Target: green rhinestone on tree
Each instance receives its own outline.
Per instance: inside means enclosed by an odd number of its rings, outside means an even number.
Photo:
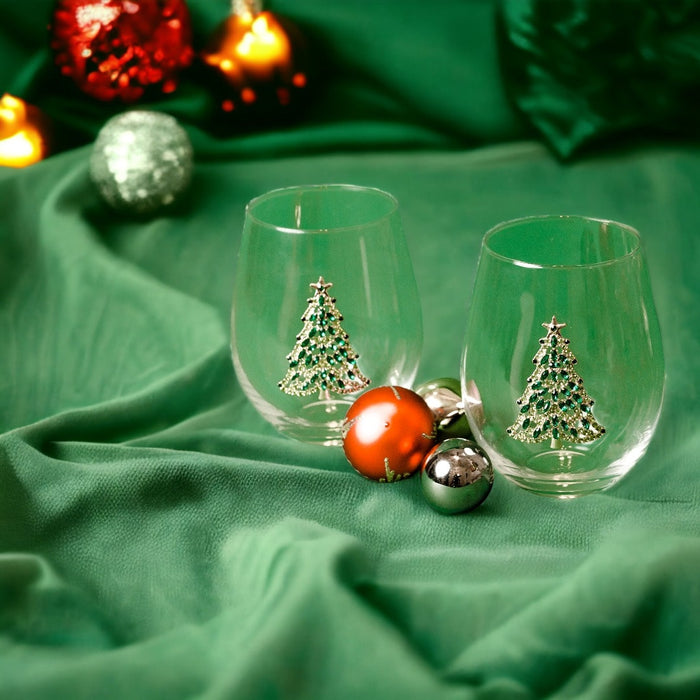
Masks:
[[[304,324],[292,351],[287,357],[289,368],[285,376],[278,384],[281,391],[292,396],[310,395],[318,391],[320,400],[328,400],[331,391],[338,394],[352,393],[369,385],[370,380],[362,374],[356,363],[358,356],[351,347],[348,335],[340,325],[343,318],[335,305],[336,299],[330,296],[327,291],[332,285],[319,276],[318,282],[309,285],[315,290],[313,296],[307,300],[308,306],[301,318]]]
[[[527,443],[536,443],[550,439],[552,449],[559,449],[564,442],[581,444],[591,442],[601,437],[606,429],[596,421],[592,414],[593,400],[584,389],[583,382],[574,369],[577,360],[569,348],[569,340],[562,337],[560,331],[566,324],[557,322],[553,315],[551,322],[542,324],[547,330],[547,337],[540,339],[541,347],[532,360],[536,368],[526,381],[528,385],[521,397],[517,400],[518,416],[514,424],[507,429],[508,434],[515,439]]]

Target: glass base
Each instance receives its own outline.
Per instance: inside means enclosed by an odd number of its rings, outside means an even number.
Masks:
[[[307,443],[329,446],[342,446],[342,426],[347,412],[357,395],[327,397],[311,396],[303,398],[309,403],[301,403],[301,398],[292,405],[293,411],[286,412],[266,401],[252,386],[237,360],[234,353],[234,366],[242,389],[260,415],[281,433],[288,437]]]
[[[340,399],[316,400],[304,406],[299,417],[293,418],[286,416],[276,420],[270,420],[276,429],[287,436],[304,442],[328,446],[342,446],[342,426],[347,412],[353,401]]]
[[[571,499],[581,496],[606,490],[619,481],[626,472],[618,469],[590,471],[586,469],[587,455],[568,450],[553,450],[539,454],[529,459],[524,467],[514,467],[510,465],[495,465],[497,470],[510,481],[523,488],[537,494],[562,499]]]

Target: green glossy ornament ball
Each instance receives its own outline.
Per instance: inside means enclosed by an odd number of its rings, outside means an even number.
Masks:
[[[484,502],[492,489],[494,478],[493,467],[488,457],[474,441],[461,438],[450,438],[436,445],[425,457],[421,471],[421,487],[426,500],[436,510],[442,513],[451,514],[472,511]]]
[[[454,378],[444,377],[427,381],[416,387],[415,390],[425,401],[435,416],[439,439],[445,439],[455,437],[461,437],[469,439],[474,439],[466,417],[462,402],[460,381]]]

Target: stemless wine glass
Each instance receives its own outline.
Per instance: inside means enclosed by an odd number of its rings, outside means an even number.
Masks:
[[[340,429],[347,410],[362,389],[386,384],[410,386],[417,370],[422,343],[422,316],[412,265],[403,234],[396,199],[388,193],[368,187],[330,184],[293,187],[275,190],[252,200],[247,207],[234,289],[232,316],[232,357],[241,386],[258,411],[282,433],[307,442],[338,446],[342,441]]]
[[[462,387],[465,410],[473,432],[499,472],[517,484],[536,493],[568,498],[606,489],[623,477],[645,453],[659,417],[664,388],[664,366],[659,327],[639,235],[633,228],[619,223],[576,216],[545,216],[524,218],[499,224],[484,236],[468,319],[462,369]]]

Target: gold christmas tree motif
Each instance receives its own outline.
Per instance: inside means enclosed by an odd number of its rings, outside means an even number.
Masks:
[[[319,391],[319,400],[329,400],[331,391],[337,394],[349,394],[364,388],[370,383],[357,366],[358,355],[351,346],[348,335],[341,325],[343,317],[336,307],[336,298],[330,296],[327,290],[333,285],[320,276],[318,281],[309,285],[315,292],[307,301],[308,306],[301,318],[304,324],[293,349],[287,356],[289,367],[285,377],[277,384],[282,392],[294,396],[304,396]]]
[[[569,347],[570,340],[561,336],[561,330],[567,324],[558,322],[553,315],[551,322],[542,324],[547,330],[547,336],[538,340],[541,346],[532,361],[535,366],[533,373],[528,377],[526,390],[516,402],[519,410],[516,422],[506,430],[514,439],[527,443],[538,443],[550,439],[552,449],[560,449],[563,442],[580,444],[592,442],[605,434],[605,428],[597,422],[592,413],[594,401],[585,390],[583,381],[574,368],[578,361]]]
[[[390,468],[388,456],[384,458],[385,477],[378,478],[378,482],[383,483],[393,483],[412,476],[414,472],[401,472],[397,474],[395,471]]]

